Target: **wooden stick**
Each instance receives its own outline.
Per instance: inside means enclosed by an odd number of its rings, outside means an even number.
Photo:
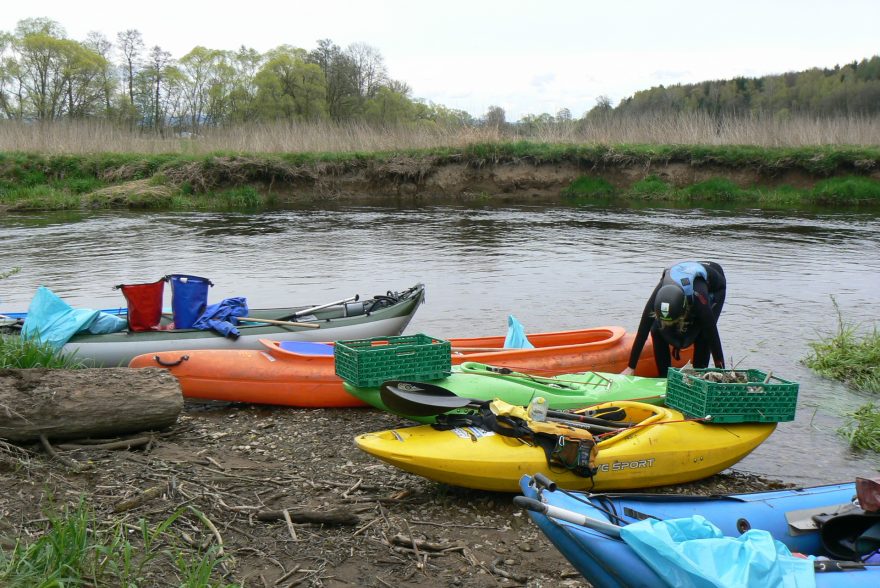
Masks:
[[[297,322],[268,319],[262,319],[254,317],[239,317],[240,321],[254,322],[290,326],[298,326],[312,328],[320,328],[320,323]]]

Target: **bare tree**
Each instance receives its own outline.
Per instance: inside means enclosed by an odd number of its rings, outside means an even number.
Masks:
[[[116,86],[116,79],[110,65],[112,61],[111,56],[113,45],[102,33],[95,31],[91,31],[87,36],[84,46],[103,58],[108,65],[102,69],[99,75],[104,106],[105,114],[109,114],[112,109],[112,99],[114,87]]]
[[[118,33],[117,37],[120,51],[123,59],[124,79],[128,89],[128,94],[131,106],[135,104],[134,87],[134,81],[137,68],[139,67],[140,55],[144,47],[144,43],[141,33],[135,29],[130,29],[125,31]]]
[[[359,94],[362,99],[372,98],[376,93],[379,87],[387,82],[388,76],[383,57],[376,49],[364,43],[355,43],[348,46],[346,52],[355,69],[355,81]]]

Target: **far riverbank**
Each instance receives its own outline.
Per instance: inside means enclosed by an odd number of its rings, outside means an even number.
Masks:
[[[114,153],[63,155],[0,152],[0,209],[11,211],[113,208],[148,209],[243,209],[302,204],[318,205],[339,202],[397,199],[409,202],[498,202],[502,203],[620,201],[675,204],[732,203],[764,208],[847,206],[872,208],[880,205],[880,149],[864,147],[826,147],[773,148],[742,146],[579,145],[517,142],[468,145],[464,147],[364,153],[306,153],[244,154],[218,153],[207,155]]]

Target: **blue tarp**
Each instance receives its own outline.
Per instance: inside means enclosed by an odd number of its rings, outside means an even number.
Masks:
[[[22,337],[35,338],[59,350],[76,333],[84,331],[95,334],[111,333],[124,330],[128,325],[125,319],[98,310],[74,309],[46,287],[40,286],[30,304],[22,330]]]
[[[525,333],[523,325],[512,315],[508,315],[508,330],[504,345],[505,348],[524,349],[535,348],[528,339]]]
[[[814,588],[816,584],[812,560],[794,557],[785,545],[775,539],[765,530],[752,529],[738,537],[725,537],[717,527],[700,515],[692,517],[666,520],[647,519],[622,527],[621,537],[649,566],[671,586],[692,586],[696,588],[764,588],[768,586],[791,588]]]
[[[245,317],[249,313],[246,298],[242,297],[226,298],[217,304],[209,305],[191,327],[202,330],[213,330],[222,335],[236,340],[240,334],[236,326],[238,317]]]

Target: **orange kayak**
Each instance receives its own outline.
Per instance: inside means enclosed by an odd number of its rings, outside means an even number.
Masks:
[[[178,378],[184,397],[239,402],[306,407],[359,407],[367,404],[344,391],[340,377],[336,376],[332,343],[260,340],[264,350],[188,350],[143,354],[134,358],[128,365],[133,368],[164,367]],[[503,349],[505,336],[450,339],[453,365],[471,361],[542,375],[555,375],[586,371],[619,373],[626,368],[634,336],[622,327],[611,326],[577,330],[527,334],[528,340],[536,347],[528,349]],[[636,376],[657,377],[650,337],[637,364]],[[691,348],[682,350],[680,359],[673,364],[679,368],[692,358]]]

